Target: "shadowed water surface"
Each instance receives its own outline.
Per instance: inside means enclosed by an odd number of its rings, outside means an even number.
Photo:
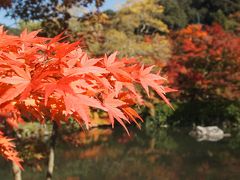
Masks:
[[[56,166],[53,179],[60,180],[96,180],[129,180],[157,180],[200,179],[224,179],[229,180],[240,179],[240,133],[233,133],[232,137],[216,142],[198,142],[187,134],[189,130],[181,129],[170,130],[162,129],[151,131],[140,130],[134,129],[130,129],[130,137],[126,134],[122,128],[117,128],[112,131],[112,129],[94,129],[87,133],[79,132],[64,136],[57,146],[56,153]],[[46,160],[42,162],[43,167],[41,172],[26,165],[23,174],[23,180],[33,180],[44,179],[46,171]],[[1,161],[1,165],[0,179],[12,179],[10,167],[6,162]]]

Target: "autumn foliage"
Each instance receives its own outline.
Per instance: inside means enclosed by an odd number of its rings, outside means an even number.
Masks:
[[[21,160],[18,156],[18,152],[15,150],[15,146],[11,141],[13,140],[3,136],[2,132],[0,132],[0,152],[3,157],[14,162],[15,163],[22,169],[23,169],[20,163],[21,161],[22,163],[22,158]]]
[[[166,68],[169,80],[171,85],[181,90],[180,95],[183,100],[210,100],[219,99],[235,100],[239,98],[240,92],[240,70],[239,72],[240,64],[240,38],[237,36],[223,30],[221,26],[216,24],[212,26],[191,25],[177,32],[172,32],[173,47],[173,55]]]
[[[149,87],[156,91],[159,96],[170,106],[171,106],[165,94],[173,90],[165,86],[166,79],[160,76],[159,73],[151,73],[153,66],[147,66],[142,65],[133,58],[129,59],[125,58],[121,59],[116,58],[117,52],[101,58],[89,58],[87,54],[80,48],[80,42],[68,43],[62,42],[64,38],[61,34],[53,38],[37,37],[38,31],[29,33],[25,30],[19,37],[17,36],[8,35],[1,26],[0,33],[0,107],[1,115],[6,122],[11,126],[15,128],[25,120],[36,121],[43,123],[47,120],[54,121],[60,124],[61,121],[68,122],[70,117],[79,123],[79,125],[87,128],[91,127],[90,108],[99,109],[108,113],[109,119],[113,127],[116,120],[128,131],[125,124],[133,122],[138,124],[136,119],[143,120],[131,106],[138,104],[143,104],[143,100],[136,86],[142,86],[149,96]],[[12,150],[13,146],[8,139],[1,135],[0,140],[1,154],[19,164],[21,160],[15,157],[16,153]]]

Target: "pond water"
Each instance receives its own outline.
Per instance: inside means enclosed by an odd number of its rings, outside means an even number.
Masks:
[[[94,129],[87,133],[78,132],[64,136],[61,141],[58,142],[56,150],[56,165],[53,179],[60,180],[138,180],[170,180],[207,179],[222,180],[220,179],[233,180],[240,180],[240,133],[233,133],[232,137],[226,138],[217,142],[198,142],[188,135],[189,130],[183,129],[177,129],[173,130],[165,129],[160,129],[152,131],[139,130],[135,129],[130,129],[130,138],[121,127],[114,129]],[[23,180],[32,180],[45,179],[46,169],[46,160],[43,160],[41,171],[26,165],[23,174]],[[13,179],[9,165],[5,162],[1,160],[0,167],[0,179]]]

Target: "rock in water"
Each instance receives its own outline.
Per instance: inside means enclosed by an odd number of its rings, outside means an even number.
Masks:
[[[192,130],[189,134],[197,139],[197,141],[218,141],[224,138],[224,137],[228,137],[231,135],[229,134],[225,134],[223,131],[223,130],[216,126],[209,126],[205,127],[201,126],[196,126],[196,128]]]

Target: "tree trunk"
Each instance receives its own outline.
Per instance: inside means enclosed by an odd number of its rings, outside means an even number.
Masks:
[[[5,128],[4,130],[4,134],[5,134],[9,137],[11,137],[15,139],[16,137],[16,133],[13,128],[9,126],[6,122],[5,116],[4,118],[3,116],[4,122],[3,120]],[[14,178],[14,180],[22,180],[21,170],[19,166],[17,165],[15,164],[17,163],[12,162],[12,171]],[[2,118],[1,116],[0,118]]]
[[[12,169],[14,177],[15,180],[22,180],[21,175],[21,169],[18,167],[20,166],[18,166],[14,163],[12,163]]]
[[[54,120],[52,130],[52,134],[50,140],[50,150],[49,154],[48,167],[47,175],[46,179],[48,180],[52,180],[53,173],[54,167],[55,154],[55,150],[56,142],[58,134],[58,126],[56,122]]]

